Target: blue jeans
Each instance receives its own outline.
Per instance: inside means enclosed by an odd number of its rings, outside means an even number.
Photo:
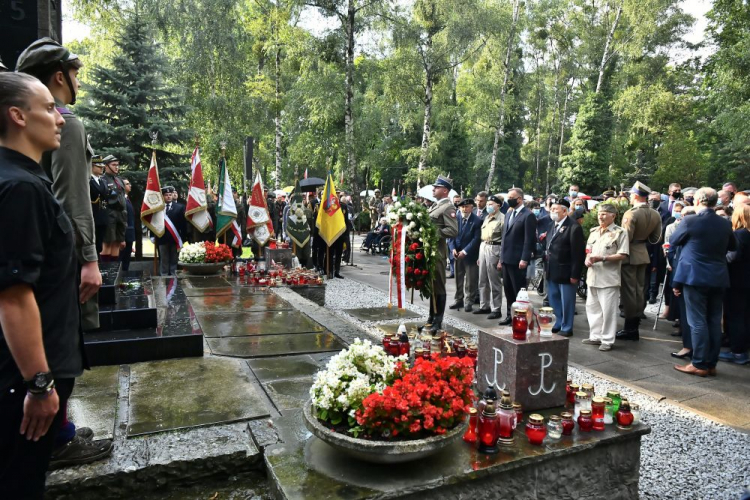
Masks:
[[[724,289],[715,287],[696,287],[685,284],[683,291],[688,322],[690,326],[693,347],[692,358],[692,363],[696,368],[705,369],[714,368],[717,363],[721,345],[721,324]]]
[[[566,332],[572,332],[575,312],[576,290],[577,286],[570,283],[558,283],[551,281],[547,281],[548,298],[550,305],[553,309],[556,317],[554,328]]]

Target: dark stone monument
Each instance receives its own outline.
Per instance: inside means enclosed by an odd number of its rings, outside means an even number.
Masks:
[[[283,265],[284,269],[290,269],[292,266],[292,261],[293,257],[291,249],[287,249],[279,248],[273,249],[266,247],[264,251],[265,262],[270,266],[274,263]]]
[[[529,336],[526,341],[513,340],[510,327],[496,328],[489,332],[480,330],[478,336],[478,361],[477,378],[479,391],[484,391],[489,385],[499,391],[508,390],[513,400],[522,404],[525,412],[535,410],[565,405],[568,355],[568,339],[557,335],[549,337],[541,337],[536,333]]]
[[[0,0],[0,31],[3,35],[3,39],[0,45],[0,56],[7,67],[14,70],[19,54],[32,42],[43,37],[49,37],[62,42],[62,0]]]

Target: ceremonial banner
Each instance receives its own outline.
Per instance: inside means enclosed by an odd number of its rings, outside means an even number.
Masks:
[[[188,195],[185,216],[189,222],[201,232],[205,232],[212,223],[210,216],[207,211],[207,204],[205,191],[205,187],[198,147],[196,147],[192,155],[191,162],[191,180]]]
[[[233,233],[232,246],[241,246],[241,237],[239,227],[236,221],[237,211],[232,192],[231,183],[226,165],[226,161],[223,157],[220,161],[219,190],[216,208],[217,224],[217,239],[229,230]]]
[[[141,209],[141,216],[142,223],[158,237],[164,236],[165,228],[164,210],[165,205],[161,190],[155,151],[152,154],[152,159],[147,178],[147,182]]]
[[[298,247],[303,247],[309,242],[310,236],[310,229],[309,224],[304,212],[303,198],[300,189],[299,181],[296,180],[294,192],[290,199],[290,206],[286,223],[286,230],[289,236]]]
[[[262,186],[262,179],[258,171],[251,191],[251,197],[248,208],[247,225],[249,234],[252,227],[252,237],[258,244],[262,246],[270,239],[273,232],[273,226],[271,222]]]
[[[335,189],[331,173],[329,172],[322,196],[320,209],[319,207],[316,223],[320,235],[329,247],[345,232],[346,228],[344,218]]]

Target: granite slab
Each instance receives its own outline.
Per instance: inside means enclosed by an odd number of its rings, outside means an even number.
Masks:
[[[281,380],[263,384],[264,388],[276,407],[281,411],[300,409],[310,397],[309,390],[313,382],[313,378],[305,378],[303,379]]]
[[[70,421],[75,422],[77,427],[90,427],[94,432],[94,439],[112,439],[114,431],[119,383],[119,366],[103,366],[94,368],[76,379],[75,389],[68,402],[68,413]]]
[[[414,318],[420,317],[420,314],[406,309],[399,309],[396,307],[385,307],[357,308],[343,310],[347,313],[362,321],[379,321],[399,319]]]
[[[269,294],[270,292],[268,288],[258,287],[224,287],[202,288],[192,288],[186,287],[184,290],[185,295],[189,297],[194,297],[220,295],[234,295],[265,294]]]
[[[293,308],[290,303],[273,294],[235,294],[230,295],[221,295],[194,297],[190,297],[190,303],[195,313],[214,312],[220,312],[227,313],[231,312],[262,311],[292,310]]]
[[[269,416],[269,410],[266,400],[258,386],[252,381],[246,366],[238,360],[206,357],[198,359],[180,359],[131,365],[131,371],[127,436],[133,436],[208,425],[246,420]]]
[[[333,334],[329,332],[319,332],[317,333],[305,333],[278,335],[263,335],[247,337],[206,338],[206,340],[213,354],[224,356],[247,358],[267,357],[333,351],[339,351],[347,346]]]
[[[296,311],[270,311],[266,312],[242,313],[195,313],[205,336],[210,338],[221,337],[237,337],[267,335],[273,335],[324,331],[323,327],[305,315]]]
[[[211,276],[207,277],[191,277],[183,279],[183,283],[186,283],[188,288],[214,288],[229,287],[230,285],[228,281],[225,278],[216,276]]]
[[[262,382],[270,382],[298,378],[312,377],[320,369],[320,365],[311,355],[302,355],[298,356],[290,356],[270,358],[253,359],[246,361],[258,379]]]

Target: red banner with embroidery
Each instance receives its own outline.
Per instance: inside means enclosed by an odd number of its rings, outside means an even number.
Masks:
[[[406,233],[402,224],[398,223],[395,227],[392,243],[392,255],[393,263],[391,267],[395,270],[397,301],[397,305],[399,309],[403,309],[406,301],[406,278],[405,265]]]

